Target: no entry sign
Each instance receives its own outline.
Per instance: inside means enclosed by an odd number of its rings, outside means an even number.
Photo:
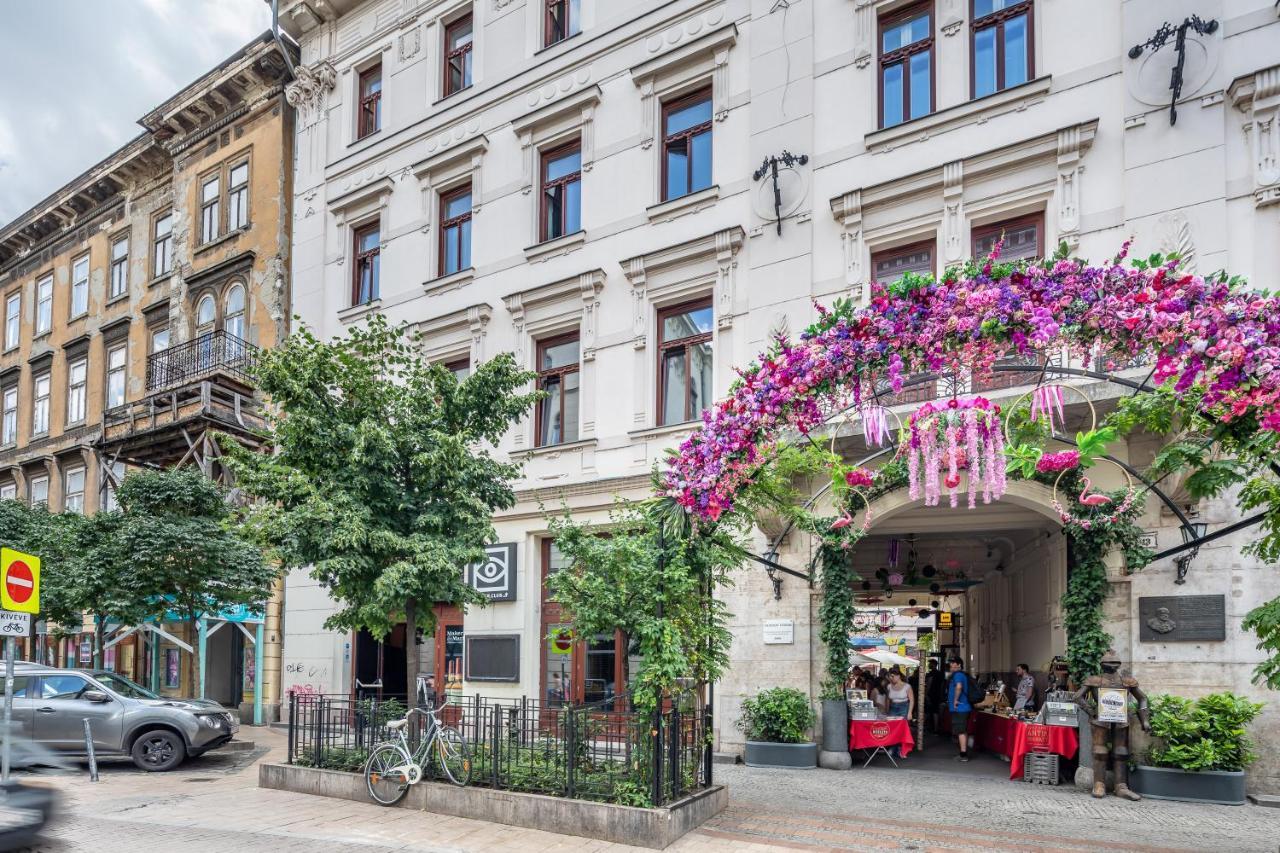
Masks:
[[[5,548],[0,550],[0,606],[5,610],[27,613],[38,613],[40,608],[40,559],[35,556]]]

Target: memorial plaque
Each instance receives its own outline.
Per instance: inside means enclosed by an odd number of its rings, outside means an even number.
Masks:
[[[1139,597],[1140,641],[1147,642],[1225,641],[1225,595],[1203,595],[1198,596]]]

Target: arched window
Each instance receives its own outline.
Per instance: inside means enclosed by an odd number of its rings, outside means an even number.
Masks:
[[[224,319],[224,329],[228,335],[243,341],[246,336],[245,289],[241,284],[235,283],[228,290],[226,296]]]
[[[196,314],[196,335],[200,336],[214,331],[216,318],[216,310],[214,298],[211,294],[205,294],[198,302]]]

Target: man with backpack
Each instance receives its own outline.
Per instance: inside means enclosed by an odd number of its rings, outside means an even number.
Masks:
[[[947,691],[947,703],[951,721],[951,731],[958,737],[959,751],[958,760],[965,762],[969,761],[968,750],[968,736],[967,729],[970,715],[974,705],[971,696],[977,686],[963,670],[963,662],[958,658],[951,658],[950,663],[950,673]]]

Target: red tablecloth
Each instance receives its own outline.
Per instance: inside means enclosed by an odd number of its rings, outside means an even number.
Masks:
[[[903,757],[908,756],[915,746],[908,719],[902,718],[885,720],[850,720],[850,749],[873,749],[881,747],[899,746]]]
[[[1023,774],[1023,757],[1027,752],[1038,751],[1055,753],[1069,759],[1075,756],[1079,746],[1077,730],[1071,727],[1038,725],[999,715],[980,712],[972,716],[977,717],[976,737],[982,749],[1007,756],[1010,760],[1010,779],[1020,779]]]

